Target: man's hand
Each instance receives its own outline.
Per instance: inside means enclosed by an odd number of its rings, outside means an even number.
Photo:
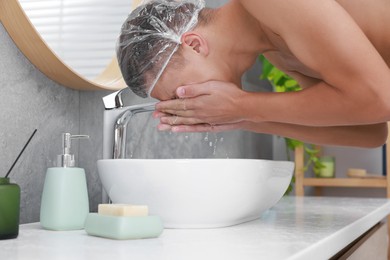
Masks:
[[[159,117],[162,125],[197,125],[197,130],[203,129],[219,125],[234,124],[246,120],[245,105],[241,103],[247,93],[242,90],[232,83],[216,81],[179,87],[176,92],[178,99],[160,102],[156,105],[157,117]],[[203,125],[202,129],[199,125]]]

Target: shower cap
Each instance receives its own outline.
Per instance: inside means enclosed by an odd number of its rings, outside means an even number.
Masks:
[[[204,0],[144,0],[141,5],[132,11],[122,26],[116,49],[118,61],[124,80],[134,93],[144,98],[149,96],[173,56],[179,48],[182,35],[196,27],[199,13],[205,6]]]

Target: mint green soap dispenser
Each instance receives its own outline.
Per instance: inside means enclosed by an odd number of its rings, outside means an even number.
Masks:
[[[84,169],[75,167],[74,155],[70,154],[71,140],[73,139],[90,138],[85,135],[73,135],[66,133],[62,135],[63,154],[58,155],[57,162],[58,167],[48,168],[46,175],[42,196],[40,214],[40,223],[43,228],[51,230],[76,230],[83,229],[86,218],[89,212],[89,204],[86,178]]]

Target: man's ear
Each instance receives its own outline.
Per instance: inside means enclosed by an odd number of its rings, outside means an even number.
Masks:
[[[182,42],[182,46],[187,49],[190,49],[198,54],[200,54],[203,56],[208,56],[209,52],[209,49],[207,41],[201,35],[197,33],[192,31],[193,32],[188,32],[182,35],[181,42]]]

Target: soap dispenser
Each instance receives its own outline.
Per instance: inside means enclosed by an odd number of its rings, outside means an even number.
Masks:
[[[43,228],[53,230],[74,230],[83,229],[86,218],[89,212],[89,204],[86,178],[84,169],[75,167],[74,155],[70,154],[71,140],[74,139],[89,138],[89,136],[83,135],[72,135],[69,133],[64,133],[62,136],[63,153],[57,157],[57,167],[47,169],[42,196],[40,214],[40,223]]]

